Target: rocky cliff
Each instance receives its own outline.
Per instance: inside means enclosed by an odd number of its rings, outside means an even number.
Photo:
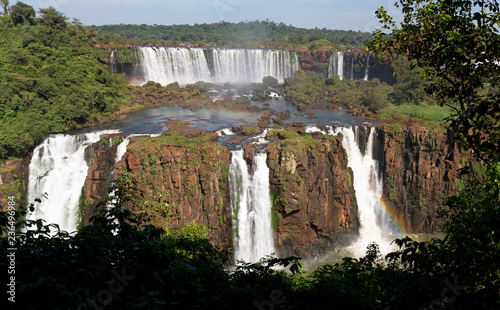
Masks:
[[[182,134],[175,131],[169,131],[156,138],[143,137],[135,138],[131,141],[123,158],[115,167],[115,176],[125,175],[132,182],[136,192],[136,199],[133,209],[139,213],[152,217],[152,223],[161,227],[179,227],[184,224],[193,222],[205,225],[208,229],[209,236],[215,244],[232,246],[231,231],[231,213],[229,197],[228,174],[230,159],[230,153],[226,148],[219,145],[217,141],[217,134],[196,130]]]
[[[93,209],[107,194],[113,176],[126,176],[137,191],[135,211],[152,217],[154,224],[164,227],[177,227],[193,221],[206,226],[215,244],[232,246],[231,215],[228,176],[231,154],[226,147],[219,145],[216,134],[171,124],[171,130],[156,138],[139,137],[132,140],[121,162],[115,165],[116,146],[103,145],[101,141],[89,148],[92,159],[81,199],[82,216],[85,221],[92,215]],[[284,130],[270,130],[267,139],[272,140],[267,149],[276,243],[281,255],[310,255],[347,241],[346,236],[355,236],[359,227],[352,172],[347,166],[347,156],[340,137],[327,136],[317,133],[303,136],[303,127],[297,126]],[[384,180],[383,201],[393,218],[409,232],[441,232],[444,219],[437,216],[447,196],[458,191],[461,184],[456,172],[469,161],[469,154],[443,132],[415,125],[402,128],[398,125],[377,125],[374,154],[379,162]],[[23,161],[4,163],[0,168],[2,206],[8,195],[15,195],[20,202],[25,201],[30,157]],[[246,162],[251,165],[255,145],[244,145]],[[368,130],[359,130],[361,148],[365,149]]]
[[[354,193],[352,172],[347,166],[347,155],[342,146],[341,138],[335,136],[309,135],[303,136],[287,130],[273,130],[268,133],[268,138],[278,142],[268,145],[268,165],[270,169],[270,183],[273,202],[274,214],[277,223],[276,238],[276,244],[282,255],[293,255],[310,256],[346,242],[348,236],[353,237],[357,235],[359,225],[357,211],[357,206]]]
[[[421,126],[415,125],[402,128],[398,125],[380,125],[376,127],[378,142],[374,153],[382,164],[382,171],[384,179],[384,191],[383,200],[398,223],[402,224],[408,233],[424,232],[429,233],[441,232],[445,219],[437,216],[448,196],[457,192],[461,183],[457,171],[465,165],[470,159],[470,154],[464,150],[448,135],[442,131],[429,129]]]
[[[113,171],[114,169],[117,147],[116,145],[112,146],[104,143],[101,141],[107,141],[112,136],[105,135],[103,140],[95,143],[86,149],[86,156],[92,158],[89,166],[87,175],[80,199],[80,214],[83,225],[88,224],[90,217],[94,216],[94,211],[99,204],[104,202],[104,201],[108,196],[108,192],[112,184],[114,177]]]
[[[29,174],[29,164],[31,159],[31,155],[23,160],[10,160],[0,163],[0,210],[7,210],[8,207],[9,197],[15,197],[14,201],[18,204],[26,205],[27,197],[27,189]]]

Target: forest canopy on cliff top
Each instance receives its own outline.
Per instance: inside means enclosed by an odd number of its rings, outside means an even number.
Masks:
[[[181,43],[189,43],[200,46],[210,45],[240,47],[259,47],[290,48],[302,46],[309,46],[313,41],[317,45],[335,45],[339,48],[350,47],[361,47],[372,38],[372,34],[358,31],[331,30],[324,28],[306,29],[267,20],[265,21],[252,21],[233,23],[222,21],[218,23],[187,25],[133,25],[129,24],[92,26],[99,34],[99,43],[130,44],[141,45],[146,44],[177,45]]]

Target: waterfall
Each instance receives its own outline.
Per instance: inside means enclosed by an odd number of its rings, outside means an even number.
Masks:
[[[114,51],[112,51],[109,59],[109,63],[114,65],[115,64],[116,64],[115,56],[114,55]]]
[[[116,58],[114,54],[114,51],[112,51],[110,56],[109,58],[110,72],[111,74],[115,74],[118,73],[116,63]]]
[[[364,80],[367,81],[369,80],[369,63],[370,55],[367,56],[367,61],[365,69],[365,73]]]
[[[233,224],[235,235],[234,241],[235,247],[235,261],[242,260],[249,262],[256,262],[261,258],[275,252],[274,239],[271,220],[272,205],[270,196],[269,179],[269,169],[266,162],[267,153],[254,153],[252,172],[250,174],[243,156],[243,150],[236,150],[232,152],[232,159],[230,167],[230,178],[231,204],[233,212]]]
[[[145,82],[152,81],[165,85],[175,82],[184,85],[190,83],[194,83],[198,81],[211,81],[211,75],[205,55],[202,48],[186,48],[164,47],[155,48],[151,47],[139,47],[142,59],[141,68],[142,66],[143,79]]]
[[[217,133],[219,137],[222,136],[236,135],[237,134],[233,132],[231,128],[224,128],[215,132]]]
[[[285,78],[289,77],[293,77],[294,72],[298,70],[298,58],[296,54],[286,51],[256,49],[213,49],[213,60],[215,76],[214,81],[218,83],[223,83],[227,82],[236,83],[261,83],[263,78],[267,76],[274,76],[278,81],[278,83],[283,83]]]
[[[200,81],[219,83],[261,83],[263,78],[267,76],[274,76],[282,84],[285,78],[290,77],[298,70],[298,58],[297,53],[278,50],[254,49],[228,49],[216,48],[211,50],[212,58],[207,59],[207,55],[202,48],[146,47],[138,47],[142,57],[141,65],[143,82],[154,81],[165,85],[176,81],[183,85]],[[209,63],[213,63],[213,75],[210,70]]]
[[[344,80],[344,53],[343,51],[339,51],[337,52],[332,54],[330,57],[328,72],[328,77],[338,75],[340,80]]]
[[[373,146],[376,133],[374,127],[371,128],[366,146],[365,154],[362,154],[359,145],[359,136],[354,128],[339,127],[334,132],[330,127],[329,134],[337,135],[341,132],[343,136],[342,143],[344,148],[348,156],[348,167],[352,169],[354,180],[353,185],[355,190],[358,207],[358,215],[360,224],[359,239],[350,247],[356,256],[364,256],[368,243],[377,242],[382,253],[389,253],[392,231],[377,218],[382,212],[383,206],[381,202],[381,198],[383,193],[383,179],[379,172],[378,162],[373,157]]]
[[[351,69],[350,76],[349,80],[354,80],[354,54],[351,54]]]
[[[28,195],[28,202],[34,202],[35,198],[40,198],[46,194],[46,198],[42,198],[42,202],[35,205],[35,211],[28,214],[27,218],[33,220],[41,218],[49,224],[59,224],[61,230],[71,232],[75,231],[79,220],[78,206],[81,193],[87,174],[90,159],[86,158],[85,150],[90,145],[98,141],[101,134],[112,133],[116,131],[105,131],[84,134],[75,136],[61,134],[51,135],[35,148],[29,168]]]

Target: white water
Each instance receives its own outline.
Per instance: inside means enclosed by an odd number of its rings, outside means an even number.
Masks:
[[[228,82],[233,83],[261,83],[263,78],[267,76],[271,76],[277,79],[279,83],[283,83],[285,78],[293,76],[294,72],[298,70],[298,58],[296,54],[287,51],[255,49],[213,49],[213,60],[215,76],[213,82],[220,83]]]
[[[375,241],[379,246],[381,253],[387,253],[391,250],[390,243],[392,240],[392,231],[386,226],[381,227],[377,219],[377,214],[381,214],[381,199],[383,192],[383,179],[379,172],[378,163],[373,157],[373,144],[376,133],[374,127],[371,127],[364,155],[359,148],[359,134],[354,128],[340,127],[334,131],[330,126],[328,134],[335,135],[342,133],[343,137],[342,142],[344,148],[348,156],[348,166],[352,169],[354,178],[353,182],[358,208],[358,215],[360,224],[359,239],[348,248],[352,252],[354,256],[360,257],[365,255],[367,245]],[[313,126],[307,127],[306,132],[322,131],[318,128]]]
[[[233,212],[233,227],[235,227],[237,235],[234,239],[235,253],[235,261],[242,260],[246,262],[257,262],[259,259],[275,252],[274,237],[271,220],[272,205],[269,190],[269,169],[266,162],[267,157],[266,153],[255,153],[253,160],[253,166],[251,174],[248,171],[247,166],[243,156],[243,150],[232,151],[232,161],[230,167],[230,178],[231,204]]]
[[[328,72],[328,77],[338,75],[340,80],[344,80],[344,75],[343,71],[344,67],[344,53],[343,51],[339,51],[337,52],[332,54],[330,58]]]
[[[150,81],[154,81],[163,85],[166,85],[177,81],[180,85],[185,85],[189,83],[194,83],[198,81],[211,81],[211,74],[202,48],[195,48],[155,47],[138,47],[142,57],[142,61],[141,65],[143,73],[143,77],[144,82]]]
[[[345,56],[343,51],[339,51],[332,54],[330,57],[328,69],[328,78],[337,75],[340,80],[355,80],[354,69],[355,65],[354,60],[355,59],[353,55],[350,56],[350,62],[348,58],[346,65],[344,62]],[[369,54],[367,60],[367,65],[365,66],[365,70],[363,79],[368,81],[369,77],[369,68],[368,64],[369,60]],[[349,67],[349,61],[350,63],[350,70]]]
[[[285,78],[290,77],[298,70],[298,58],[297,53],[277,50],[253,49],[212,49],[213,58],[208,60],[202,48],[153,47],[138,47],[141,55],[142,78],[144,82],[153,81],[165,85],[176,81],[183,85],[200,81],[219,83],[261,83],[263,78],[267,76],[274,76],[282,84]],[[213,61],[213,75],[210,71],[209,60]]]
[[[251,143],[254,144],[258,144],[256,145],[267,144],[271,142],[265,139],[267,135],[268,129],[265,129],[262,133],[258,135],[253,138],[254,142]]]
[[[304,132],[308,133],[321,132],[323,135],[328,134],[326,132],[317,127],[313,125],[309,125],[307,126],[306,127],[306,131]]]
[[[32,220],[43,219],[49,224],[58,224],[61,230],[71,232],[75,231],[79,220],[78,205],[81,193],[87,174],[89,164],[85,158],[85,149],[90,145],[98,141],[101,134],[113,133],[117,131],[105,131],[83,134],[78,136],[61,134],[48,136],[40,145],[35,148],[29,168],[28,195],[28,202],[33,202],[37,198],[41,198],[42,202],[35,204],[35,211],[28,214],[27,218]]]
[[[369,80],[369,63],[370,57],[368,54],[367,58],[367,62],[365,70],[365,73],[364,80],[367,81]]]
[[[232,128],[224,128],[215,132],[219,135],[217,136],[232,135],[236,135],[236,133],[235,133],[230,129]]]
[[[118,145],[115,157],[115,164],[119,162],[122,158],[125,153],[126,153],[128,144],[129,144],[131,138],[143,136],[156,137],[160,135],[161,134],[132,134],[124,138],[122,142]]]

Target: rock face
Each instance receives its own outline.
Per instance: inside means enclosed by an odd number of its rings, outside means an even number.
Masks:
[[[402,129],[397,125],[377,125],[378,149],[373,153],[379,156],[378,160],[382,162],[382,171],[384,178],[384,192],[383,199],[390,212],[399,223],[403,225],[408,233],[434,233],[441,232],[445,220],[437,215],[448,196],[457,193],[460,183],[457,177],[457,170],[463,167],[471,157],[455,143],[450,136],[442,132],[436,132],[424,127],[415,125]]]
[[[347,236],[353,237],[357,235],[359,225],[357,217],[357,206],[354,193],[352,172],[347,166],[347,155],[342,146],[341,138],[332,136],[325,139],[321,134],[318,139],[314,139],[310,136],[301,136],[285,139],[279,143],[268,145],[268,165],[270,169],[270,182],[275,219],[277,223],[276,236],[276,245],[280,250],[280,255],[296,255],[307,256],[324,251],[347,241]]]
[[[301,69],[309,71],[321,72],[326,69],[327,70],[330,57],[326,50],[317,50],[312,52],[310,51],[302,52],[298,52],[299,58],[299,65]]]
[[[217,134],[210,134],[206,132],[189,140],[183,136],[176,133],[167,136],[163,135],[157,138],[136,138],[130,142],[126,153],[115,169],[115,175],[122,175],[126,172],[137,191],[137,202],[134,206],[134,211],[153,217],[152,223],[160,227],[179,227],[187,223],[194,222],[208,227],[209,238],[217,245],[232,245],[231,232],[231,213],[228,180],[228,172],[231,154],[227,149],[219,145],[217,141]]]
[[[15,197],[14,202],[17,204],[27,205],[25,203],[27,199],[27,191],[29,175],[29,164],[31,159],[31,155],[23,160],[10,160],[0,163],[0,210],[7,210],[9,201],[9,197]]]
[[[232,155],[227,148],[218,144],[216,134],[190,128],[184,124],[175,122],[169,125],[172,129],[157,138],[138,137],[132,140],[122,160],[115,165],[116,146],[108,146],[98,142],[91,147],[92,159],[81,199],[82,214],[85,224],[93,213],[95,206],[106,197],[113,176],[125,175],[138,196],[133,210],[152,217],[152,224],[163,227],[177,227],[193,222],[206,226],[213,243],[219,245],[233,245],[228,171]],[[348,237],[356,237],[359,227],[352,172],[347,166],[348,160],[340,137],[319,134],[303,135],[303,125],[298,123],[289,129],[269,131],[267,139],[273,141],[267,148],[267,163],[270,170],[270,186],[273,208],[276,245],[281,256],[290,255],[309,256],[348,242]],[[461,149],[447,134],[416,125],[402,128],[398,125],[378,125],[374,152],[384,178],[383,201],[392,216],[410,233],[422,232],[431,233],[441,232],[444,220],[437,215],[447,196],[456,193],[461,185],[456,172],[470,160],[467,152]],[[14,194],[20,203],[25,201],[30,157],[22,161],[3,163],[0,167],[0,201],[4,207],[7,197]],[[256,145],[246,144],[244,148],[247,165],[251,167]],[[359,130],[360,142],[367,139],[368,130]],[[366,148],[366,144],[360,143],[361,149]]]
[[[80,201],[82,224],[86,225],[91,217],[94,215],[94,211],[98,204],[104,201],[104,199],[108,197],[108,191],[114,178],[113,170],[114,169],[117,146],[108,146],[99,141],[86,149],[86,151],[92,159],[88,169],[88,171]]]

